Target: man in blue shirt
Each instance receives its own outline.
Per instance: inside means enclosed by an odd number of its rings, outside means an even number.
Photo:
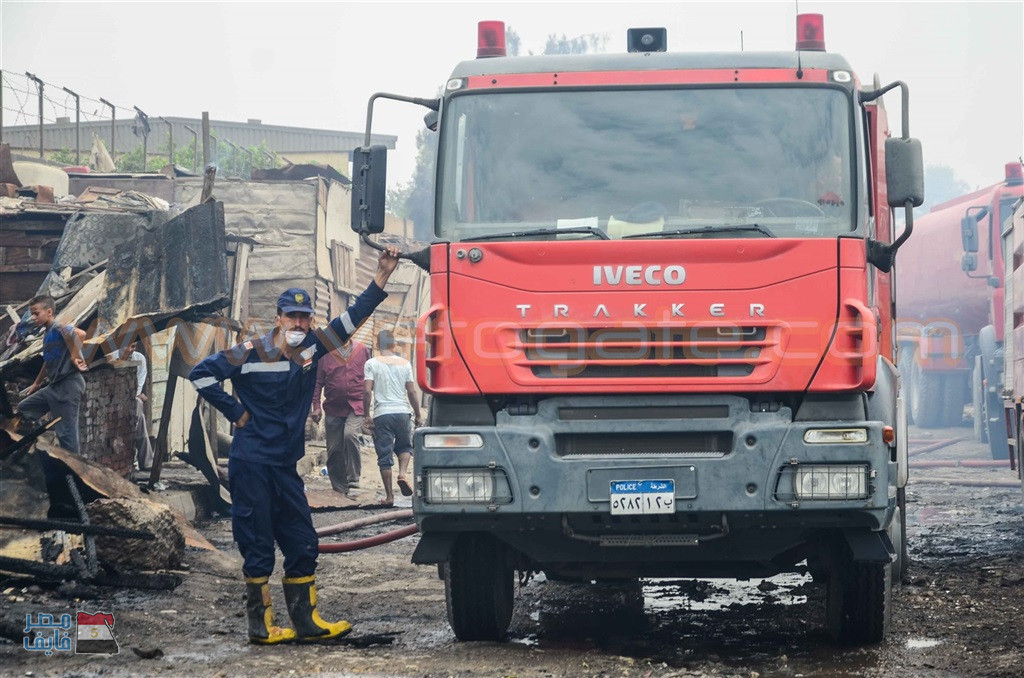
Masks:
[[[82,373],[88,369],[81,353],[81,346],[86,334],[72,325],[59,325],[55,319],[55,303],[53,298],[47,295],[32,297],[29,303],[30,316],[35,325],[46,329],[43,341],[43,365],[36,379],[24,392],[27,397],[19,403],[19,410],[23,417],[30,419],[38,419],[48,412],[61,419],[54,428],[61,447],[75,454],[80,454],[79,437],[79,415],[81,399],[85,389],[85,382]],[[43,386],[44,380],[48,380],[48,384]]]
[[[204,359],[190,372],[190,380],[202,396],[236,425],[229,456],[229,488],[232,495],[232,532],[244,560],[250,641],[259,644],[274,644],[293,640],[314,641],[337,637],[352,630],[348,621],[326,622],[319,616],[314,576],[319,545],[296,462],[304,456],[304,425],[310,409],[319,359],[344,344],[387,295],[382,289],[397,265],[398,249],[389,246],[380,256],[374,280],[345,312],[324,328],[310,331],[312,308],[309,293],[299,288],[288,289],[279,297],[274,331]],[[284,587],[287,609],[296,630],[274,626],[269,580],[275,561],[274,541],[284,554]],[[219,383],[231,379],[238,400],[226,393]]]

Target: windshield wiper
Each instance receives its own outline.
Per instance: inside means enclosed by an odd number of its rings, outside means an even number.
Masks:
[[[632,235],[623,236],[622,239],[633,239],[648,238],[669,237],[685,235],[711,233],[716,232],[732,232],[753,231],[761,233],[768,237],[777,237],[768,228],[757,224],[749,224],[745,225],[709,226],[686,229],[681,229],[666,231],[656,231]]]
[[[502,233],[481,235],[462,239],[461,242],[479,241],[506,238],[516,238],[524,236],[565,234],[572,233],[579,233],[590,234],[604,240],[610,239],[606,232],[594,227],[572,227],[568,228],[544,228],[521,231],[511,231]]]

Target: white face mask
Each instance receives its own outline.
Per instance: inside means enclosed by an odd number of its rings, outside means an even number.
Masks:
[[[299,330],[289,330],[285,332],[285,339],[288,346],[293,348],[299,346],[306,337],[306,332]]]

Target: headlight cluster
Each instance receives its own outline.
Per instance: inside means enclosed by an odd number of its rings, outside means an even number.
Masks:
[[[478,468],[480,469],[424,469],[425,502],[432,504],[509,504],[512,500],[510,485],[506,473],[500,469]]]
[[[793,478],[795,498],[799,500],[859,500],[867,498],[868,482],[867,484],[868,465],[853,465],[831,464],[829,465],[801,465],[796,468]]]

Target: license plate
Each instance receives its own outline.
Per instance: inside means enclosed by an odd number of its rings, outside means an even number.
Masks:
[[[642,481],[610,481],[610,511],[612,515],[672,514],[675,510],[675,480],[644,480]]]

